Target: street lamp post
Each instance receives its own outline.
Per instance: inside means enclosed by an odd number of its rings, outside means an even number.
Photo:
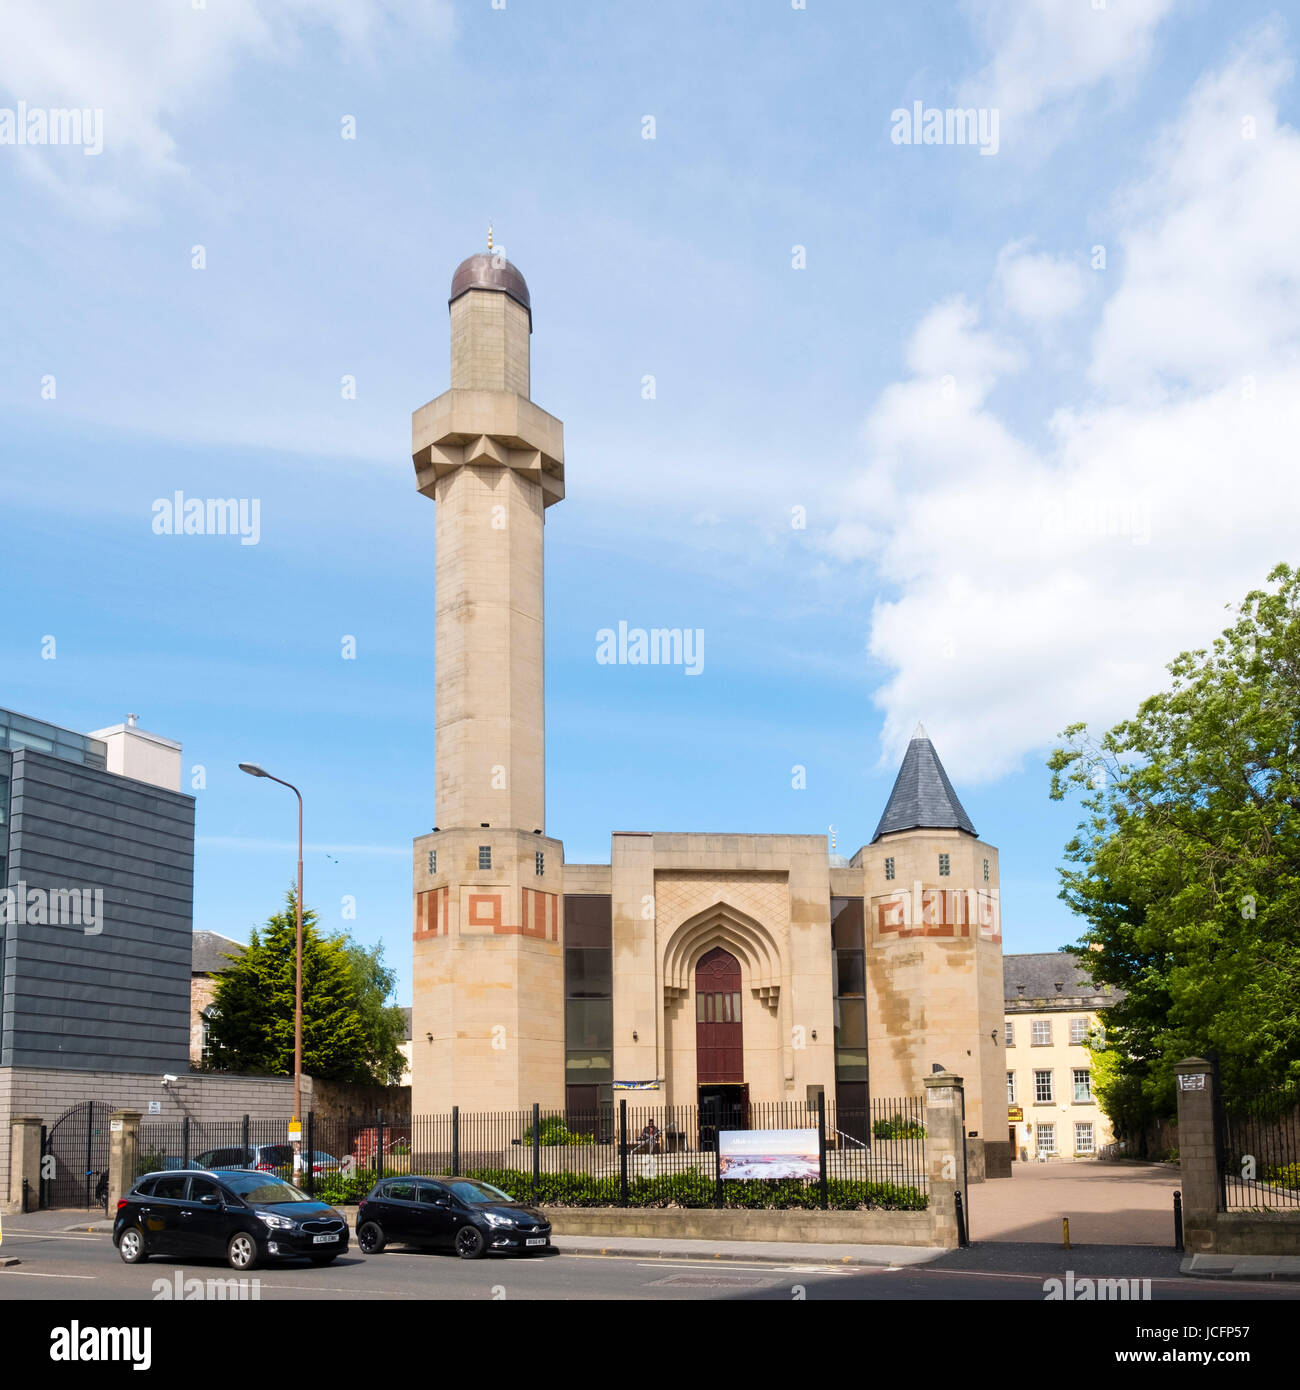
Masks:
[[[298,801],[298,839],[296,917],[295,1021],[294,1062],[294,1121],[301,1123],[302,1041],[302,992],[303,958],[302,904],[303,886],[303,806],[301,794],[295,786],[272,775],[255,763],[239,763],[240,770],[250,775],[271,780],[292,790]]]

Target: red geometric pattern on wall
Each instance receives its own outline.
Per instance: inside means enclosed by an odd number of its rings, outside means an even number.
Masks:
[[[449,934],[449,887],[421,891],[415,895],[413,935],[416,939]]]
[[[521,910],[518,934],[536,939],[546,940],[549,932],[551,940],[558,940],[558,896],[533,889],[522,889],[521,894]]]

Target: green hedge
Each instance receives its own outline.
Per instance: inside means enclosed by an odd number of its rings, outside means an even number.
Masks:
[[[488,1182],[520,1200],[548,1206],[602,1207],[619,1205],[619,1177],[598,1178],[579,1174],[541,1173],[534,1192],[531,1176],[514,1170],[481,1169],[468,1171],[461,1176]],[[696,1171],[652,1178],[628,1177],[628,1205],[632,1207],[713,1208],[716,1201],[717,1184],[713,1177]],[[819,1185],[790,1180],[725,1180],[723,1186],[725,1205],[734,1209],[816,1209],[819,1205]],[[827,1182],[829,1208],[836,1210],[880,1209],[899,1210],[925,1210],[928,1198],[914,1188],[890,1183],[832,1179]],[[372,1171],[347,1179],[329,1176],[317,1180],[316,1197],[333,1205],[353,1204],[370,1191],[376,1180]]]

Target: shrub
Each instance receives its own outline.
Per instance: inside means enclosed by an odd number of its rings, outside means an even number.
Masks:
[[[1287,1165],[1273,1166],[1267,1169],[1267,1180],[1280,1186],[1293,1189],[1300,1189],[1300,1163],[1292,1163]]]
[[[925,1138],[927,1133],[925,1126],[917,1120],[907,1119],[897,1113],[889,1119],[877,1119],[873,1125],[873,1137],[880,1140]]]
[[[561,1117],[551,1116],[540,1121],[539,1146],[590,1145],[594,1143],[594,1139],[591,1135],[570,1131]],[[521,1144],[531,1147],[533,1143],[533,1131],[530,1125],[521,1136]]]

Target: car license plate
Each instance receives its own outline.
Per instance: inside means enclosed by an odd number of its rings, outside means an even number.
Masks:
[[[313,1243],[318,1244],[333,1243],[339,1241],[339,1235],[336,1233],[332,1234],[323,1234],[313,1236]]]
[[[543,1246],[547,1244],[547,1239],[543,1237],[536,1238],[526,1238],[525,1244],[528,1246]]]

